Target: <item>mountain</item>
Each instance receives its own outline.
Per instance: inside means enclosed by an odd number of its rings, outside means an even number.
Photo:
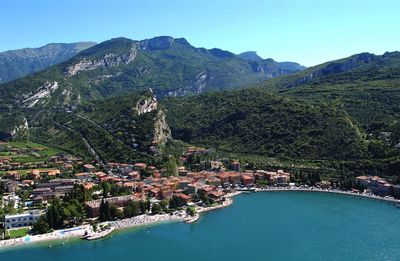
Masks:
[[[346,58],[322,64],[291,75],[281,77],[264,82],[260,86],[266,89],[278,92],[285,95],[309,100],[313,102],[335,102],[342,105],[351,116],[367,130],[373,129],[378,125],[389,125],[400,120],[400,87],[400,52],[388,52],[382,55],[376,55],[368,53],[357,54]],[[385,127],[381,129],[384,131]]]
[[[45,69],[51,66],[65,61],[75,55],[79,52],[95,45],[95,42],[79,42],[75,43],[51,43],[38,48],[27,48],[2,52],[0,52],[0,84],[8,82],[13,80]]]
[[[255,64],[263,66],[263,64],[269,66],[270,67],[269,72],[274,70],[277,71],[281,70],[283,72],[295,72],[302,71],[306,69],[306,67],[294,62],[275,62],[274,60],[270,59],[264,59],[259,56],[258,55],[255,51],[247,51],[249,52],[244,52],[237,55],[241,58],[250,62],[254,62]],[[271,70],[271,65],[276,68],[272,70]],[[288,74],[286,73],[282,73],[282,75]],[[278,75],[274,75],[274,77],[280,76]]]
[[[75,108],[74,111],[56,110],[44,112],[38,117],[31,118],[29,128],[30,138],[42,143],[51,145],[80,156],[95,158],[100,162],[133,162],[154,160],[159,152],[159,148],[171,138],[170,130],[165,120],[164,110],[158,106],[156,98],[151,91],[136,94],[126,95],[122,97],[105,99],[88,102]]]
[[[109,40],[82,51],[72,58],[60,64],[37,73],[0,86],[0,97],[4,105],[8,102],[27,108],[37,108],[49,105],[70,105],[79,104],[83,101],[113,96],[146,90],[151,87],[158,97],[169,96],[176,96],[200,93],[205,91],[239,87],[248,84],[252,84],[284,74],[297,71],[280,69],[275,61],[270,59],[259,62],[249,62],[230,52],[214,48],[209,50],[191,46],[184,38],[174,38],[165,36],[140,41],[136,41],[124,38],[117,38]]]
[[[173,137],[188,143],[209,147],[213,147],[223,151],[238,153],[261,155],[271,157],[285,157],[307,159],[360,159],[366,151],[364,136],[343,109],[326,106],[313,106],[303,102],[297,102],[291,99],[275,95],[265,90],[254,88],[249,89],[208,93],[190,97],[174,98],[167,99],[162,102],[167,111],[167,121],[171,127]]]
[[[245,52],[238,54],[239,57],[246,60],[253,61],[261,61],[264,59],[262,58],[258,55],[256,51],[248,51],[246,52]]]

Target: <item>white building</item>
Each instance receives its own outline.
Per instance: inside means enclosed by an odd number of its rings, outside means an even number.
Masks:
[[[38,210],[34,210],[21,214],[11,215],[7,215],[5,216],[4,225],[7,229],[9,229],[21,227],[32,226],[33,224],[34,223],[38,221],[42,213]]]

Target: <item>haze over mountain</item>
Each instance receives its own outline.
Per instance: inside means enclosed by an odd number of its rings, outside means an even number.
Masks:
[[[18,78],[37,72],[64,61],[75,55],[79,52],[97,44],[93,42],[78,42],[76,43],[51,43],[38,48],[26,48],[22,49],[5,51],[0,53],[0,83],[5,83]]]

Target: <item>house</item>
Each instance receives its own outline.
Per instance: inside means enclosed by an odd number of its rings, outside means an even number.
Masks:
[[[215,201],[217,201],[222,200],[225,195],[225,193],[221,191],[215,191],[211,192],[208,194],[209,198]]]
[[[41,179],[40,171],[36,169],[34,170],[32,170],[28,176],[34,180],[38,180]]]
[[[244,186],[253,186],[254,184],[254,180],[255,182],[254,176],[249,174],[244,174],[243,176],[242,174],[241,180],[242,178],[242,182]]]
[[[127,174],[128,178],[128,179],[133,180],[140,180],[141,177],[140,172],[136,171],[132,171]]]
[[[223,163],[220,161],[210,161],[210,165],[212,166],[210,166],[211,170],[220,171],[224,170],[225,169]]]
[[[83,173],[78,173],[74,174],[74,177],[77,179],[83,180],[90,179],[91,179],[91,178],[93,174],[88,172],[81,172]]]
[[[185,169],[186,168],[182,166],[178,168],[178,172],[179,176],[187,176],[188,175],[188,171]]]
[[[161,196],[161,198],[166,199],[170,199],[172,197],[173,193],[173,189],[170,188],[172,187],[166,186],[162,186],[160,190]]]
[[[159,198],[161,197],[160,188],[156,187],[157,188],[153,188],[149,190],[149,192],[150,196],[155,198]]]
[[[279,186],[287,186],[290,178],[290,176],[286,174],[277,174],[279,175],[275,176],[276,185]]]
[[[400,199],[400,185],[393,185],[392,188],[393,192],[393,196],[398,199],[399,197]]]
[[[108,198],[96,200],[89,201],[85,203],[85,208],[87,212],[90,217],[98,217],[100,213],[100,207],[102,200],[109,203],[110,204],[115,205],[119,207],[123,207],[127,206],[129,202],[134,201],[139,201],[140,199],[132,195],[128,195],[124,196],[121,196]]]
[[[172,195],[174,196],[172,197],[176,197],[180,199],[186,203],[188,203],[190,199],[190,196],[187,195],[182,193],[176,193]]]
[[[66,170],[71,171],[74,169],[73,165],[68,163],[64,164],[63,168]]]
[[[137,163],[133,165],[134,169],[138,171],[143,170],[145,170],[147,166],[145,163]]]
[[[6,173],[6,177],[10,178],[14,180],[20,180],[21,178],[21,174],[17,171],[9,171]]]
[[[218,179],[220,179],[222,184],[226,185],[230,183],[229,178],[229,174],[224,172],[222,174],[221,172],[218,176]]]
[[[232,184],[236,185],[240,184],[241,180],[241,175],[238,173],[234,172],[230,172],[229,175],[229,182]]]
[[[86,172],[94,173],[96,170],[96,169],[93,165],[89,164],[85,164],[84,166],[83,164],[83,170]]]
[[[206,185],[202,187],[198,190],[198,194],[201,195],[207,195],[216,189],[215,188],[214,186]]]
[[[189,194],[197,194],[198,190],[198,186],[194,184],[188,184],[186,188],[186,192]]]
[[[58,193],[59,194],[64,195],[72,192],[74,188],[74,186],[70,185],[66,185],[68,186],[59,186],[55,187],[54,192]]]
[[[378,184],[378,194],[382,196],[387,196],[391,194],[392,185],[389,183],[385,181],[380,181]]]
[[[240,171],[240,162],[236,161],[233,161],[231,164],[231,168],[232,166],[233,171],[238,172]]]
[[[218,186],[222,185],[222,183],[220,179],[215,177],[210,177],[205,180],[206,182],[206,184],[214,186]]]
[[[31,226],[34,224],[33,223],[37,222],[42,214],[39,210],[32,210],[30,211],[22,214],[12,215],[5,215],[4,220],[4,226],[8,229],[16,228],[21,227]]]
[[[370,177],[364,176],[360,176],[356,177],[356,184],[362,187],[367,188],[370,182]]]

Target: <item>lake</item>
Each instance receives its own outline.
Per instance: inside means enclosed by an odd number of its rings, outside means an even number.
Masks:
[[[31,260],[52,260],[56,261],[71,260],[205,260],[252,260],[400,260],[400,209],[386,203],[343,195],[315,192],[262,192],[250,194],[242,194],[234,198],[234,204],[226,208],[206,213],[195,224],[171,223],[156,225],[149,228],[132,229],[114,234],[111,238],[92,242],[77,240],[62,245],[58,244],[49,249],[49,242],[44,245],[33,245],[0,251],[0,260]]]

